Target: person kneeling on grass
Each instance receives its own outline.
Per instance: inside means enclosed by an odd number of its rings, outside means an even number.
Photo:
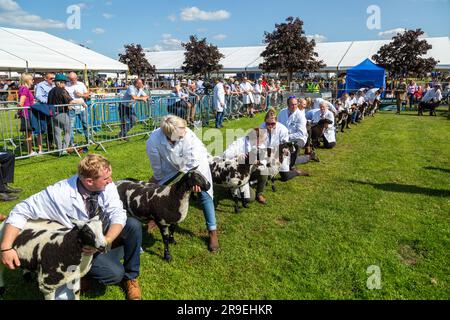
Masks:
[[[107,253],[101,254],[89,248],[84,248],[84,254],[93,255],[92,267],[86,277],[94,279],[105,285],[122,284],[129,300],[141,300],[141,291],[137,280],[140,270],[140,251],[142,240],[142,224],[134,218],[128,218],[121,201],[116,187],[112,181],[112,169],[108,160],[99,155],[89,155],[78,164],[78,175],[48,187],[43,191],[34,195],[16,206],[12,211],[6,221],[3,237],[0,241],[1,252],[1,262],[8,268],[13,270],[21,266],[16,250],[10,250],[21,229],[25,226],[28,220],[48,220],[58,222],[68,228],[74,228],[71,219],[86,221],[98,215],[103,223],[103,232],[111,250]],[[74,299],[66,286],[56,290],[56,300]],[[81,291],[83,288],[83,277],[81,285]]]
[[[318,133],[318,134],[314,132],[317,130],[313,130],[312,141],[314,147],[320,147],[320,139],[324,138],[323,139],[324,144],[324,148],[329,149],[333,149],[336,145],[336,132],[334,127],[335,119],[333,113],[328,110],[328,105],[324,103],[320,105],[320,109],[315,112],[313,116],[312,121],[313,126],[318,125],[321,120],[325,120],[328,122],[324,124],[324,130]]]

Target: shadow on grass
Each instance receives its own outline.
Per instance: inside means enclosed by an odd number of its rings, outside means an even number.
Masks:
[[[450,169],[441,168],[429,166],[428,167],[424,167],[424,169],[428,170],[432,170],[439,171],[446,173],[450,173]]]
[[[352,183],[364,185],[368,185],[372,186],[377,189],[390,192],[405,193],[416,194],[420,194],[429,196],[442,197],[450,197],[450,190],[442,189],[435,189],[420,187],[412,185],[408,185],[392,183],[379,183],[381,184],[376,183],[366,182],[354,180],[349,180],[350,183]]]

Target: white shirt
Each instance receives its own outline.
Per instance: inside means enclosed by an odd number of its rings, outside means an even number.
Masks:
[[[276,127],[271,130],[270,133],[267,128],[266,123],[263,123],[259,128],[267,130],[267,137],[265,143],[266,147],[269,148],[274,149],[272,150],[277,151],[279,147],[279,145],[285,143],[289,142],[289,131],[282,123],[278,122],[277,121]]]
[[[223,112],[224,111],[225,103],[225,90],[224,86],[222,82],[220,82],[214,87],[213,100],[213,104],[215,111],[219,112]]]
[[[337,113],[337,111],[333,104],[326,100],[321,98],[315,98],[314,101],[312,109],[320,109],[320,105],[324,102],[328,105],[328,109],[335,113]]]
[[[330,143],[336,142],[336,138],[334,124],[334,116],[332,112],[328,110],[326,112],[322,117],[322,115],[320,110],[318,110],[314,113],[312,123],[316,124],[322,119],[327,119],[331,121],[333,121],[332,122],[325,131],[324,135],[327,141]]]
[[[278,118],[278,122],[284,125],[288,129],[289,133],[289,141],[294,142],[301,140],[306,144],[308,138],[307,125],[307,121],[305,111],[301,111],[297,109],[294,113],[289,116],[289,111],[287,107],[279,113]]]
[[[211,183],[211,188],[207,191],[213,199],[212,177],[208,161],[208,154],[206,148],[196,135],[190,129],[186,128],[186,134],[184,138],[173,145],[172,146],[160,128],[153,131],[147,142],[147,152],[153,171],[155,178],[161,186],[173,177],[179,172],[187,172],[196,167],[199,172]]]
[[[360,106],[364,104],[365,103],[365,99],[364,96],[360,96],[359,98],[357,97],[355,97],[357,106]]]
[[[443,97],[440,89],[434,90],[436,89],[430,89],[432,90],[428,90],[422,99],[422,101],[427,103],[431,101],[432,100],[435,102],[441,101]]]
[[[6,222],[19,229],[23,229],[28,220],[36,220],[41,219],[55,221],[60,223],[69,228],[74,228],[70,219],[85,221],[89,220],[89,216],[82,196],[78,190],[77,184],[78,176],[73,177],[59,182],[34,195],[15,206],[11,212]],[[112,183],[106,186],[105,190],[98,196],[98,202],[106,216],[109,216],[110,224],[118,224],[125,226],[127,219],[127,215],[115,185],[116,184]]]
[[[252,150],[251,144],[249,138],[245,136],[235,140],[235,141],[228,146],[223,155],[224,158],[228,160],[234,159],[240,156],[243,156],[251,152]]]
[[[376,96],[376,92],[380,89],[378,88],[374,88],[369,90],[368,90],[365,96],[365,101],[372,103],[374,103],[375,100],[380,100],[380,95]]]
[[[243,92],[243,103],[245,104],[249,104],[254,103],[253,90],[253,86],[248,82],[242,82],[240,85],[240,87]]]
[[[84,94],[88,93],[88,91],[86,86],[84,83],[77,81],[77,83],[76,84],[72,84],[72,82],[67,82],[65,87],[72,99],[83,99],[83,103],[84,101],[84,99],[80,97],[77,96],[76,93],[80,94]]]

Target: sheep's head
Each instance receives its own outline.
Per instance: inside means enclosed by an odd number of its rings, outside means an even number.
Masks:
[[[86,247],[90,247],[96,249],[101,252],[106,252],[107,248],[107,243],[105,238],[103,234],[103,226],[102,222],[99,218],[99,216],[95,216],[95,217],[87,221],[72,220],[72,222],[75,226],[75,228],[79,231],[78,236],[81,246]]]
[[[210,189],[211,188],[211,184],[209,182],[200,172],[196,170],[198,167],[195,168],[187,172],[183,178],[187,184],[187,188],[191,188],[195,186],[199,186],[200,187],[202,191],[206,191]]]

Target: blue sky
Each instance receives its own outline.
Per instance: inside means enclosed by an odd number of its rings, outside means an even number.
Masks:
[[[450,36],[450,0],[342,0],[338,1],[296,0],[248,0],[244,1],[230,0],[226,1],[208,0],[153,0],[147,1],[85,0],[76,1],[60,0],[0,0],[0,26],[27,29],[41,30],[86,46],[115,59],[125,43],[139,43],[145,48],[156,50],[178,49],[181,41],[185,42],[192,33],[201,38],[205,37],[213,44],[224,47],[262,44],[264,31],[273,31],[275,23],[281,22],[290,15],[300,17],[304,22],[305,33],[320,41],[370,40],[390,38],[398,28],[422,28],[428,36]],[[66,23],[69,16],[67,7],[78,4],[81,9],[81,28],[69,30]],[[369,29],[366,24],[371,13],[366,12],[370,5],[376,5],[380,10],[380,29]]]

